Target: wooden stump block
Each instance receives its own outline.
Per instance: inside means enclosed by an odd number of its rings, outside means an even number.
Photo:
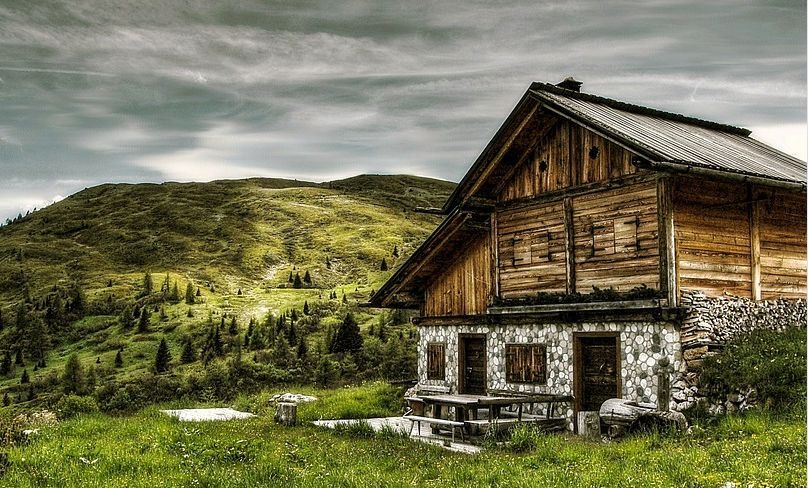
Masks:
[[[276,410],[274,418],[275,422],[287,426],[292,426],[296,425],[297,409],[297,404],[293,403],[280,403],[276,406]]]
[[[601,435],[599,411],[582,411],[578,413],[578,423],[579,435],[585,438],[594,439],[599,439]]]

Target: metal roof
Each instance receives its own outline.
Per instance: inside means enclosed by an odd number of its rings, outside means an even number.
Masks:
[[[605,98],[573,91],[546,84],[534,83],[531,87],[530,93],[548,108],[582,123],[627,145],[655,162],[668,162],[732,173],[792,182],[807,183],[808,175],[805,162],[775,149],[750,137],[750,131],[744,129],[629,104]]]

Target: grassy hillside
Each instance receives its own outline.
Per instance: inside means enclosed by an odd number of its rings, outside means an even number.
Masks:
[[[174,365],[186,375],[210,369],[201,357],[214,325],[223,336],[224,348],[216,358],[225,362],[246,351],[263,376],[279,375],[302,364],[294,363],[301,338],[311,353],[309,362],[296,378],[313,373],[328,351],[323,350],[349,311],[357,321],[371,354],[384,355],[388,336],[377,337],[381,323],[398,328],[398,338],[407,343],[413,333],[400,317],[355,307],[383,283],[395,267],[439,224],[439,217],[410,211],[415,206],[440,206],[454,188],[453,183],[407,176],[362,176],[323,184],[275,179],[250,179],[206,183],[112,184],[89,188],[0,229],[0,356],[15,360],[0,376],[0,392],[11,393],[12,404],[27,399],[30,386],[19,382],[23,370],[27,370],[37,391],[58,392],[59,379],[69,354],[78,354],[87,373],[97,376],[97,387],[134,381],[149,373],[160,339],[167,339]],[[346,365],[343,355],[328,356],[331,366],[349,376],[357,374],[367,357],[358,354]],[[149,321],[141,331],[122,320],[126,310],[149,312]],[[183,346],[191,341],[198,359],[180,364]],[[252,348],[248,336],[256,326],[264,343]],[[154,284],[150,293],[144,286],[147,275]],[[273,343],[282,334],[290,344]],[[192,304],[186,300],[186,290],[193,290]],[[119,351],[124,365],[113,365]]]

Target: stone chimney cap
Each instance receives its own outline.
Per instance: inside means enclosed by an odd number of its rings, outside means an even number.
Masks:
[[[566,78],[561,82],[555,85],[555,86],[577,92],[580,92],[580,88],[583,82],[575,80],[572,76]]]

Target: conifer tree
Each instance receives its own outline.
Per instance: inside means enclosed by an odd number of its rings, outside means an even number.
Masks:
[[[311,285],[312,283],[312,279],[309,271],[307,269],[306,271],[303,278],[303,282],[308,285]]]
[[[307,316],[310,315],[310,310],[309,305],[307,301],[304,302],[303,310],[303,314]]]
[[[6,353],[0,366],[0,375],[6,376],[10,374],[12,370],[13,363],[10,351],[6,351]]]
[[[15,356],[15,365],[20,366],[24,366],[23,354],[22,349],[18,349]]]
[[[32,382],[29,386],[27,400],[33,400],[37,398],[37,396],[34,385]]]
[[[123,365],[123,361],[121,352],[119,349],[116,354],[114,361],[114,367],[117,368],[121,368]]]
[[[294,277],[293,284],[293,288],[298,289],[302,288],[303,286],[302,280],[299,273],[296,273]]]
[[[3,398],[3,405],[6,406],[6,407],[11,405],[11,400],[7,392],[5,392]]]
[[[234,315],[231,319],[229,328],[228,329],[228,333],[232,336],[234,336],[238,334],[238,329],[237,320],[235,316]]]
[[[308,348],[304,337],[302,335],[298,343],[296,354],[298,359],[302,362],[306,362],[308,359]]]
[[[331,262],[328,256],[326,256],[326,267],[327,269],[331,269]]]
[[[153,283],[151,274],[148,272],[146,272],[143,279],[143,290],[142,295],[145,296],[150,295],[153,291]]]
[[[183,348],[180,359],[181,363],[186,364],[196,361],[196,350],[191,339],[189,338],[183,343]]]
[[[394,246],[394,251],[393,249],[392,255],[395,257],[399,257],[399,252],[397,246]]]
[[[383,259],[380,266],[380,270],[382,271],[386,271],[388,270],[388,266],[386,262],[386,258],[383,258]]]
[[[150,327],[150,314],[147,309],[144,308],[141,312],[140,318],[138,324],[138,332],[143,333],[148,332]]]
[[[65,394],[75,394],[80,395],[85,392],[86,384],[86,377],[84,369],[77,354],[73,353],[69,357],[65,365],[64,371],[61,379],[63,390]]]
[[[27,369],[24,369],[20,380],[20,384],[26,384],[30,382],[30,378]]]
[[[173,303],[177,303],[180,299],[178,285],[176,280],[175,280],[172,287],[171,292],[169,296],[169,300]]]
[[[159,373],[167,372],[170,368],[171,354],[166,342],[165,338],[162,338],[158,348],[155,360],[155,370]]]
[[[352,313],[348,312],[345,317],[342,324],[336,331],[332,348],[332,352],[340,352],[355,351],[361,349],[363,341],[358,324],[354,318]]]
[[[88,368],[86,384],[86,389],[89,393],[93,392],[96,386],[97,378],[96,373],[96,369],[94,365],[92,365]]]
[[[127,330],[132,328],[135,324],[135,319],[132,308],[128,306],[125,306],[119,317],[119,323],[123,329]]]

